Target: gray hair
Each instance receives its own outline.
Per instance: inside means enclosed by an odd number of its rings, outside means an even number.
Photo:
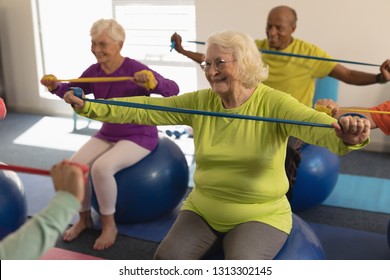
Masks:
[[[111,37],[114,41],[120,42],[124,42],[125,38],[125,31],[124,29],[116,20],[112,19],[100,19],[93,24],[90,30],[90,34],[92,39],[93,39],[100,35],[103,31],[107,32],[107,35]]]
[[[268,66],[262,61],[262,56],[253,39],[250,35],[241,32],[228,30],[228,31],[217,32],[212,34],[207,41],[207,45],[215,44],[224,49],[231,52],[238,65],[240,79],[243,81],[245,87],[249,88],[252,87],[256,87],[260,83],[268,78]]]

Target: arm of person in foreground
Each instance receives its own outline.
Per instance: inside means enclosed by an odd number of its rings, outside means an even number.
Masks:
[[[6,236],[0,243],[0,259],[16,260],[27,259],[25,260],[37,259],[43,255],[47,250],[53,246],[59,237],[67,227],[73,217],[80,209],[82,200],[84,196],[84,182],[85,178],[82,169],[74,164],[70,164],[67,160],[53,166],[51,170],[51,174],[56,193],[46,209],[45,209],[30,219],[16,231]]]

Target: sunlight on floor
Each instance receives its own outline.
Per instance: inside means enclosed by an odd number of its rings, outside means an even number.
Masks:
[[[73,119],[68,118],[50,117],[44,117],[13,141],[15,144],[38,147],[71,151],[76,151],[91,137],[88,135],[73,133]],[[79,127],[85,127],[89,124],[87,120],[78,120],[77,125]],[[88,126],[91,128],[99,128],[101,124],[93,122]]]
[[[74,124],[72,118],[50,117],[45,116],[13,141],[14,144],[62,150],[73,151],[77,151],[90,137],[90,135],[74,132],[73,128]],[[191,162],[194,151],[193,140],[184,136],[179,139],[171,138],[182,150],[186,156],[188,161]],[[87,119],[79,117],[77,121],[77,128],[80,133],[82,129],[87,127],[92,130],[97,130],[101,127],[101,123],[96,121],[89,122]],[[158,129],[163,133],[167,127],[162,126]]]
[[[71,151],[76,152],[91,136],[80,133],[83,128],[91,129],[90,133],[94,133],[93,130],[97,130],[101,127],[101,123],[94,121],[90,122],[84,118],[78,118],[76,124],[77,132],[74,131],[74,122],[72,118],[49,117],[44,117],[13,141],[14,144],[44,148]],[[193,139],[184,136],[179,139],[170,138],[182,149],[190,169],[189,187],[194,187],[193,178],[193,173],[195,168],[195,164],[193,160],[194,147],[193,144]],[[166,127],[159,127],[160,132],[165,131]]]

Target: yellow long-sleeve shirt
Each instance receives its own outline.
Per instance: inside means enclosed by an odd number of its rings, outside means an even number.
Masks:
[[[328,147],[332,152],[342,155],[367,145],[368,141],[362,145],[346,146],[336,135],[332,128],[315,127],[273,122],[268,122],[209,116],[149,110],[86,102],[85,108],[75,111],[84,116],[106,122],[124,123],[131,122],[152,125],[187,125],[193,127],[196,167],[194,178],[195,187],[181,208],[197,212],[217,231],[226,232],[242,222],[257,221],[269,224],[289,234],[292,224],[292,215],[290,206],[285,194],[288,189],[288,182],[284,168],[287,140],[290,135],[299,138],[307,143]],[[173,97],[163,98],[150,98],[146,97],[122,98],[116,100],[187,109],[237,114],[324,124],[330,124],[337,121],[324,113],[320,113],[300,103],[289,95],[260,84],[250,98],[240,107],[232,109],[225,109],[220,98],[210,88]]]
[[[305,59],[297,57],[277,55],[264,53],[262,57],[264,61],[269,67],[269,78],[263,83],[266,85],[284,92],[288,93],[307,106],[312,106],[315,89],[315,79],[327,76],[333,69],[337,63],[323,60],[313,59]],[[281,52],[324,58],[332,58],[331,56],[317,46],[301,40],[294,38],[293,42],[285,49],[281,50]],[[276,50],[269,48],[268,40],[256,40],[255,43],[260,50]]]

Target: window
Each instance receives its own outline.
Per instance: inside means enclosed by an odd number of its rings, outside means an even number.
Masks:
[[[186,57],[174,51],[170,51],[170,38],[173,33],[177,32],[184,38],[196,38],[195,21],[195,0],[113,0],[113,8],[114,18],[126,29],[126,39],[122,54],[134,58],[150,67],[166,77],[174,80],[179,84],[181,93],[195,90],[197,83],[197,73],[196,69],[197,65]],[[185,48],[195,51],[196,46],[189,44]]]
[[[147,65],[167,78],[175,80],[179,86],[181,93],[197,90],[197,69],[199,66],[186,57],[178,53],[174,50],[170,51],[170,38],[173,33],[177,32],[184,38],[196,39],[195,18],[195,0],[113,0],[113,9],[114,17],[124,28],[126,32],[126,38],[122,53],[123,55],[131,57]],[[159,131],[165,131],[167,135],[177,133],[179,134],[171,136],[179,139],[182,134],[191,135],[190,130],[184,126],[173,127],[159,127]],[[187,49],[195,51],[196,47],[194,44],[189,44],[183,41],[183,46]]]
[[[37,22],[36,26],[37,58],[41,63],[38,62],[38,76],[41,77],[45,74],[53,74],[60,79],[64,79],[77,78],[90,65],[96,61],[93,55],[90,51],[90,41],[89,31],[94,21],[100,18],[112,17],[112,5],[111,0],[100,0],[97,5],[95,0],[35,0],[35,8],[33,12]],[[53,99],[57,97],[47,93],[45,88],[42,87],[41,97]]]

